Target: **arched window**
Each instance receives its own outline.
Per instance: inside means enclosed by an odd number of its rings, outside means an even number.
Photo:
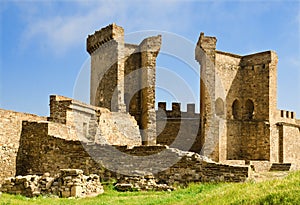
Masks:
[[[215,111],[217,116],[221,116],[224,115],[224,103],[222,99],[221,98],[217,98],[216,102],[215,103]]]
[[[246,102],[245,107],[245,118],[248,119],[253,119],[254,111],[254,104],[252,100],[248,99]]]
[[[232,115],[234,119],[240,119],[240,114],[241,108],[239,100],[236,99],[233,103],[232,106]]]

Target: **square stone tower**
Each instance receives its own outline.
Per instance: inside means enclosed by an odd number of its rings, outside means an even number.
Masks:
[[[87,39],[87,50],[91,57],[91,71],[90,94],[90,103],[93,105],[107,108],[112,111],[118,111],[125,112],[124,95],[124,56],[123,58],[124,50],[124,32],[123,28],[116,25],[117,24],[112,24],[100,30],[95,32],[93,35],[89,35]]]
[[[201,64],[200,97],[201,140],[203,146],[202,153],[210,157],[216,161],[233,160],[270,160],[272,132],[276,130],[275,117],[277,110],[276,92],[277,86],[277,63],[278,59],[275,51],[267,51],[244,56],[224,52],[216,50],[216,38],[207,36],[201,33],[195,50],[196,60]]]
[[[144,39],[139,45],[124,43],[124,29],[116,24],[112,24],[88,36],[87,41],[87,50],[91,57],[91,74],[90,97],[90,103],[95,106],[104,107],[114,112],[129,112],[136,120],[139,126],[142,137],[143,144],[148,145],[156,145],[156,123],[155,100],[155,84],[156,62],[156,58],[159,52],[161,44],[161,35],[155,36]]]

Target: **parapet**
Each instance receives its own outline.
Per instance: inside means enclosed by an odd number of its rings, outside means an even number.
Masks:
[[[280,116],[283,118],[287,118],[294,119],[296,117],[294,112],[292,111],[290,111],[280,110]]]
[[[124,30],[122,27],[118,26],[114,23],[105,27],[98,31],[95,31],[95,33],[91,35],[88,35],[87,42],[87,50],[90,55],[96,50],[103,44],[113,39],[117,40],[117,41],[122,39],[123,42],[124,34]]]
[[[277,124],[284,123],[282,124],[286,123],[293,126],[294,125],[300,126],[300,120],[298,119],[296,119],[296,113],[292,111],[281,110],[277,110]]]
[[[281,118],[292,119],[296,119],[296,113],[292,111],[280,110],[279,109],[280,115]]]
[[[192,104],[187,104],[187,112],[181,111],[181,103],[176,102],[172,102],[172,110],[167,110],[167,103],[165,102],[158,102],[158,106],[159,110],[156,112],[165,111],[166,115],[165,117],[166,117],[169,119],[175,118],[178,119],[182,119],[186,118],[193,119],[193,118],[198,119],[199,117],[199,113],[196,113],[195,110],[195,104],[191,103]],[[158,115],[158,119],[161,116],[163,115]]]

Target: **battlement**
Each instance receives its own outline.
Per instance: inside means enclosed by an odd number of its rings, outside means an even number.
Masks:
[[[96,50],[103,44],[113,39],[118,39],[120,40],[124,38],[124,30],[122,27],[118,26],[114,23],[103,28],[98,31],[95,31],[95,33],[91,35],[88,35],[87,42],[87,50],[90,55]]]
[[[157,112],[162,111],[160,110],[165,111],[166,115],[166,117],[171,119],[172,118],[184,119],[185,118],[194,119],[192,118],[197,119],[201,116],[198,115],[200,114],[195,112],[195,104],[187,104],[187,112],[181,111],[181,103],[176,102],[172,102],[172,110],[167,110],[167,103],[165,102],[158,102],[158,106],[159,110],[157,110]]]
[[[280,115],[281,118],[290,119],[296,119],[296,113],[292,111],[280,110],[279,109]]]

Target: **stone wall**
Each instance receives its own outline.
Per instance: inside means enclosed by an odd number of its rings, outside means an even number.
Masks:
[[[137,123],[134,118],[127,113],[119,112],[111,112],[107,109],[85,104],[81,102],[62,96],[52,95],[50,98],[50,114],[48,126],[48,134],[54,136],[58,136],[62,138],[69,139],[78,140],[101,143],[103,144],[128,145],[128,146],[141,145],[141,137]]]
[[[40,130],[38,136],[26,129],[33,123],[23,122],[28,124],[24,127],[18,156],[17,167],[18,175],[41,174],[48,171],[52,175],[56,173],[61,169],[70,168],[82,169],[86,175],[94,173],[99,175],[103,181],[123,175],[139,175],[142,173],[154,173],[156,177],[168,184],[176,183],[184,184],[190,181],[244,181],[248,176],[249,166],[233,166],[218,164],[200,156],[192,152],[186,152],[175,149],[167,148],[164,146],[140,146],[130,149],[123,147],[85,143],[78,141],[71,141],[47,135],[47,124],[43,123],[34,126],[36,130]]]
[[[202,151],[203,155],[208,156],[214,160],[219,162],[219,149],[218,145],[219,141],[219,132],[218,119],[216,119],[214,102],[217,98],[216,97],[216,89],[215,91],[216,83],[215,67],[216,59],[216,45],[217,39],[214,37],[205,36],[204,33],[201,33],[198,40],[195,50],[195,58],[201,66],[200,73],[200,109],[201,131],[201,135]]]
[[[254,121],[247,121],[227,120],[227,159],[232,160],[236,159],[253,160],[270,160],[270,125],[264,121],[260,122]]]
[[[300,126],[298,125],[286,123],[280,122],[282,123],[277,123],[277,124],[279,131],[279,162],[284,163],[290,163],[292,164],[291,169],[294,170],[299,170],[300,168],[300,152],[299,154],[300,146]]]
[[[274,75],[276,80],[276,70],[277,58],[275,53],[271,51],[259,53],[241,57],[238,67],[237,73],[230,83],[229,89],[225,99],[227,126],[227,147],[235,147],[227,150],[229,159],[262,160],[270,160],[270,125],[272,122],[275,107],[276,110],[276,103],[272,101],[276,98],[276,93],[272,92],[271,87],[277,84],[273,85]],[[221,66],[223,71],[226,70],[226,63],[221,61],[219,66]],[[226,80],[224,84],[229,84]],[[231,57],[235,59],[237,57]]]
[[[187,112],[182,112],[180,107],[180,103],[172,103],[172,110],[166,110],[166,102],[158,102],[158,109],[156,112],[157,134],[157,143],[163,145],[167,145],[173,148],[177,148],[186,151],[192,151],[200,154],[201,149],[200,134],[200,118],[199,113],[195,113],[195,104],[187,104]]]
[[[229,182],[242,182],[246,180],[249,176],[250,168],[249,166],[237,165],[231,165],[219,164],[214,162],[210,162],[202,159],[203,156],[201,156],[195,153],[191,153],[193,154],[188,154],[182,157],[180,161],[165,171],[160,173],[159,174],[159,179],[163,182],[170,184],[177,183],[182,184],[186,184],[194,182],[220,182],[224,181]]]
[[[41,117],[36,115],[18,112],[0,109],[0,185],[2,181],[3,183],[4,178],[15,175],[16,171],[16,161],[17,153],[19,146],[20,136],[22,128],[22,120],[33,120],[37,121],[42,120],[46,120],[46,117]]]
[[[243,56],[241,56],[216,50],[216,38],[207,36],[201,33],[195,51],[196,60],[201,64],[200,95],[201,141],[203,144],[203,152],[205,156],[209,156],[216,161],[223,161],[228,159],[249,160],[270,160],[270,137],[274,131],[276,121],[277,111],[276,90],[277,84],[277,63],[278,59],[275,51],[269,51]]]

